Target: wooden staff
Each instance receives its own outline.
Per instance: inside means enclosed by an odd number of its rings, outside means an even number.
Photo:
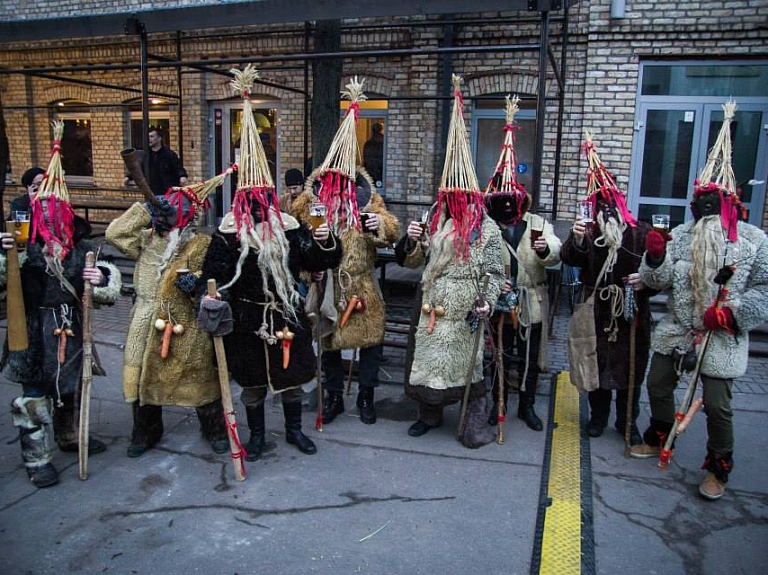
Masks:
[[[631,427],[634,416],[633,410],[634,406],[633,398],[635,385],[636,369],[636,337],[637,325],[636,316],[633,314],[630,325],[629,375],[627,405],[626,410],[624,436],[625,450],[624,454],[626,458],[630,458],[631,440]]]
[[[7,315],[7,336],[9,351],[22,351],[29,348],[25,308],[21,280],[19,258],[17,249],[15,245],[6,251],[7,281],[6,311]]]
[[[230,388],[230,382],[225,350],[222,336],[213,336],[214,345],[218,367],[218,373],[221,390],[222,400],[225,422],[228,432],[231,456],[233,460],[235,479],[242,482],[246,476],[244,464],[244,452],[238,436],[237,426]],[[217,293],[217,287],[215,279],[208,279],[207,284],[207,294],[211,297],[215,297]]]
[[[80,480],[86,480],[88,475],[89,424],[91,387],[93,378],[92,368],[93,354],[92,312],[92,284],[88,280],[84,282],[82,301],[82,327],[83,331],[82,370],[82,380],[78,437],[79,476]],[[96,265],[94,252],[88,251],[85,258],[85,268],[92,268]]]
[[[484,330],[482,325],[478,325],[475,334],[472,353],[469,359],[469,365],[466,376],[464,393],[460,413],[460,417],[457,432],[457,439],[460,438],[466,416],[469,399],[469,394],[472,383],[472,379],[474,371],[475,359],[477,355]],[[490,273],[486,273],[483,279],[482,288],[479,290],[476,303],[478,306],[485,304],[485,295],[490,277]]]
[[[323,430],[323,421],[324,399],[322,379],[322,349],[321,326],[322,321],[321,310],[321,306],[324,294],[323,285],[325,279],[316,283],[317,294],[316,311],[315,339],[316,347],[316,374],[317,396],[317,411],[315,424],[315,428],[318,432]]]
[[[497,419],[498,433],[497,442],[500,446],[504,443],[503,428],[503,424],[505,420],[505,404],[504,397],[505,375],[505,368],[503,360],[503,329],[506,315],[502,312],[499,317],[497,331],[497,347],[496,352],[497,372],[498,384]]]
[[[142,192],[146,200],[155,206],[159,206],[159,201],[152,191],[146,179],[142,169],[141,162],[134,148],[127,148],[121,152],[121,156],[132,178],[141,192]]]

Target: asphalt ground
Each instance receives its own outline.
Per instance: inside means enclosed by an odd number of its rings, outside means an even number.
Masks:
[[[459,408],[446,409],[444,425],[417,439],[405,433],[417,410],[398,385],[384,383],[375,394],[379,421],[370,427],[360,423],[352,395],[346,399],[347,412],[319,432],[311,429],[315,414],[305,410],[304,430],[318,445],[318,454],[306,457],[284,441],[280,400],[267,399],[268,451],[260,461],[246,464],[247,480],[236,483],[229,455],[215,455],[200,436],[194,410],[175,407],[164,408],[165,436],[159,445],[137,460],[125,457],[131,429],[131,413],[121,394],[122,349],[130,300],[122,297],[117,306],[95,311],[95,338],[108,376],[94,379],[91,413],[91,432],[109,445],[107,452],[90,458],[88,480],[79,480],[77,455],[54,451],[54,463],[62,476],[58,486],[38,490],[27,480],[9,413],[0,419],[0,574],[108,573],[129,574],[250,574],[254,573],[489,574],[558,573],[735,575],[768,573],[768,464],[765,457],[768,432],[768,359],[751,359],[749,371],[734,387],[736,463],[725,497],[717,502],[703,501],[697,493],[705,450],[704,418],[699,415],[679,441],[669,469],[661,471],[654,460],[628,460],[623,457],[623,439],[610,424],[601,438],[587,440],[580,431],[587,417],[586,401],[568,384],[564,344],[568,320],[567,307],[561,307],[550,344],[551,371],[541,376],[536,407],[545,424],[545,432],[533,432],[514,416],[517,402],[512,398],[503,443],[470,450],[454,440]],[[402,381],[402,349],[385,348],[382,381]],[[7,406],[20,392],[20,386],[0,378],[0,402]],[[641,428],[648,423],[648,407],[644,392]],[[241,417],[241,436],[247,440],[247,427]],[[232,385],[237,410],[240,389]]]

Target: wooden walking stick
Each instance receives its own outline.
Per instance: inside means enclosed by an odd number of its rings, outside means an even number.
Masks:
[[[222,402],[230,446],[230,451],[234,467],[236,481],[243,481],[246,477],[244,462],[244,450],[239,439],[235,414],[231,395],[230,382],[223,337],[219,336],[212,336],[218,365],[218,373],[221,390]],[[207,292],[210,297],[215,297],[217,293],[217,287],[215,279],[209,279],[207,283]]]
[[[497,442],[500,446],[504,443],[503,428],[503,424],[505,420],[506,410],[504,397],[505,375],[505,368],[503,358],[503,330],[505,319],[505,314],[501,313],[498,321],[497,334],[498,334],[497,341],[496,357],[497,367],[498,389],[498,399],[497,403],[498,407],[497,419],[498,433]]]
[[[625,450],[624,452],[625,458],[630,458],[631,440],[631,428],[634,416],[634,403],[633,399],[634,393],[636,373],[636,353],[637,309],[634,291],[634,287],[630,286],[625,286],[626,293],[624,304],[624,317],[630,324],[629,375],[627,405],[626,410],[624,436]]]
[[[322,349],[321,326],[322,321],[321,312],[321,305],[324,294],[323,285],[320,281],[316,283],[317,295],[316,310],[315,341],[317,349],[316,352],[317,357],[316,364],[317,405],[317,411],[315,424],[315,428],[318,432],[323,430],[323,421],[324,399],[322,379]]]
[[[475,334],[472,353],[469,359],[469,365],[466,376],[465,385],[457,433],[457,439],[459,439],[464,426],[469,398],[469,394],[472,383],[472,378],[474,371],[475,359],[479,350],[481,340],[484,330],[482,325],[478,325]],[[490,277],[490,273],[486,273],[483,279],[482,287],[478,292],[476,303],[478,307],[485,303],[485,295]]]
[[[6,251],[7,281],[6,311],[7,319],[7,336],[9,351],[22,351],[28,349],[28,337],[25,308],[21,282],[19,258],[15,242],[13,247]],[[13,234],[13,230],[6,230]]]
[[[92,365],[93,355],[92,308],[92,293],[93,287],[90,281],[85,281],[82,299],[82,335],[83,339],[82,350],[82,379],[78,436],[79,479],[86,480],[88,475],[89,425],[91,388],[93,377]],[[85,268],[92,268],[96,265],[94,252],[88,251],[85,258]]]

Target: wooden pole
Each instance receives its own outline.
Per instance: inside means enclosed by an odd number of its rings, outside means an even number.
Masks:
[[[28,348],[28,337],[24,301],[21,281],[19,260],[17,248],[15,246],[6,251],[7,265],[7,297],[6,301],[7,317],[7,335],[9,351],[22,351]]]
[[[93,356],[92,309],[92,293],[93,287],[90,281],[85,281],[82,299],[82,325],[83,329],[82,376],[78,438],[79,479],[86,480],[88,476],[89,426],[91,386],[93,378],[92,367]],[[90,251],[86,253],[85,268],[92,268],[96,265],[94,252]]]
[[[229,375],[224,346],[222,336],[212,336],[218,365],[218,373],[221,390],[222,402],[230,446],[230,451],[233,462],[236,481],[243,481],[246,477],[244,462],[244,455],[239,439],[236,420],[232,400]],[[217,293],[217,287],[215,279],[209,279],[207,283],[207,292],[210,297],[215,297]]]
[[[500,446],[504,443],[503,424],[505,420],[506,410],[504,397],[505,375],[505,369],[503,355],[503,330],[505,319],[503,311],[499,316],[497,331],[497,344],[496,357],[498,385],[497,417],[498,433],[497,442]]]

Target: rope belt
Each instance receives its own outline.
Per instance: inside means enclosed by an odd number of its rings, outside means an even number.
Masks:
[[[612,284],[600,289],[599,294],[600,301],[608,301],[610,306],[610,318],[608,326],[604,328],[604,332],[608,333],[608,341],[612,343],[617,342],[618,332],[618,325],[617,318],[624,316],[624,292],[619,286]]]

